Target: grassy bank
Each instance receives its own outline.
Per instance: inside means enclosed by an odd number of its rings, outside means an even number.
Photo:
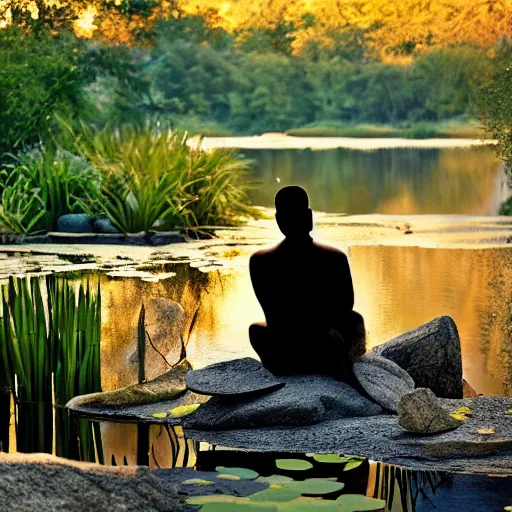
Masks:
[[[292,128],[285,131],[287,135],[302,137],[340,137],[363,138],[400,138],[417,139],[440,138],[458,138],[485,139],[490,138],[478,121],[474,120],[465,121],[453,120],[454,121],[410,123],[400,125],[361,123],[343,123],[332,121],[319,122],[297,128]],[[190,135],[198,135],[206,137],[244,136],[248,133],[234,131],[213,121],[203,121],[195,117],[187,119],[176,119],[175,126],[181,131],[186,132]]]
[[[398,126],[386,124],[371,124],[324,122],[315,123],[304,127],[287,130],[287,135],[309,137],[343,137],[366,138],[405,138],[416,139],[439,138],[470,138],[479,139],[488,137],[483,129],[477,121],[447,121],[434,123],[421,123]]]

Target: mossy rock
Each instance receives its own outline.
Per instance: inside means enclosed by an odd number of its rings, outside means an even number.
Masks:
[[[113,391],[102,392],[78,396],[70,400],[66,405],[69,409],[75,410],[87,408],[101,408],[122,407],[163,402],[176,399],[185,394],[187,390],[186,383],[186,375],[192,368],[188,361],[184,359],[167,372],[152,380],[141,384],[138,384]]]

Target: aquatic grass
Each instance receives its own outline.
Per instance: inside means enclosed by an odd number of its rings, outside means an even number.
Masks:
[[[251,206],[247,192],[251,186],[249,179],[249,161],[240,157],[232,150],[217,149],[205,152],[200,148],[201,142],[192,148],[187,134],[173,131],[158,123],[147,122],[144,126],[124,125],[116,128],[108,126],[100,130],[82,123],[79,130],[66,126],[74,142],[74,150],[80,153],[101,174],[101,184],[98,190],[81,203],[83,209],[91,213],[99,212],[108,217],[117,228],[126,233],[215,225],[233,225],[239,223],[241,216],[259,216],[259,211]]]
[[[240,223],[243,217],[260,217],[258,211],[252,206],[247,194],[248,190],[255,186],[250,180],[250,161],[240,157],[234,150],[216,149],[205,151],[200,149],[201,141],[199,141],[198,147],[190,149],[188,165],[183,168],[180,180],[187,201],[182,208],[182,221],[185,226],[235,225]]]
[[[0,343],[0,360],[5,369],[6,382],[13,395],[15,402],[16,435],[18,451],[52,453],[54,431],[53,404],[57,406],[55,413],[55,428],[57,432],[57,455],[94,461],[96,456],[101,457],[101,436],[98,427],[83,420],[74,421],[63,405],[75,395],[101,391],[100,363],[101,304],[99,288],[94,292],[90,283],[70,282],[58,279],[54,276],[11,278],[1,291]]]
[[[124,233],[133,233],[151,230],[157,221],[167,221],[175,217],[179,203],[176,199],[179,194],[179,173],[187,154],[186,138],[175,132],[150,125],[143,127],[126,125],[115,128],[108,126],[100,130],[81,122],[80,131],[75,131],[69,126],[75,147],[101,174],[101,185],[96,194],[89,194],[88,200],[81,204],[86,211],[98,210],[109,218],[114,225]]]

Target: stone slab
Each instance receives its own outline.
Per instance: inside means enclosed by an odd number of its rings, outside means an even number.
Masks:
[[[475,473],[494,473],[512,475],[512,417],[505,415],[505,411],[512,408],[512,398],[496,397],[478,397],[473,399],[455,400],[444,399],[440,401],[449,412],[463,405],[470,407],[473,413],[458,429],[439,434],[423,436],[407,432],[401,428],[395,415],[384,414],[373,417],[342,418],[304,427],[275,427],[214,431],[203,431],[185,427],[185,432],[188,437],[216,445],[262,452],[315,453],[341,453],[362,456],[381,461],[418,469]],[[494,427],[497,434],[490,436],[479,435],[477,430],[484,428]]]
[[[177,243],[187,242],[187,238],[179,232],[147,232],[133,234],[115,233],[78,233],[50,232],[50,233],[39,235],[15,235],[9,234],[0,237],[0,244],[16,245],[19,244],[76,244],[101,245],[142,246],[162,246]]]
[[[116,467],[72,461],[45,454],[8,454],[0,453],[0,489],[1,511],[34,512],[76,511],[85,512],[112,511],[135,512],[144,511],[177,512],[191,509],[185,503],[185,496],[179,495],[175,484],[152,474],[147,467],[135,466]]]
[[[286,385],[279,389],[263,396],[245,398],[236,400],[218,396],[214,397],[194,414],[183,420],[185,425],[195,428],[214,430],[233,428],[249,428],[276,425],[291,425],[298,426],[315,424],[328,419],[358,416],[373,416],[382,413],[381,407],[367,399],[349,385],[328,377],[311,375],[313,376],[287,376],[281,378]]]
[[[408,373],[391,360],[384,358],[372,353],[368,353],[360,357],[353,367],[354,373],[357,379],[366,392],[380,405],[384,408],[397,413],[398,404],[402,396],[407,393],[414,390],[415,386],[414,380]]]
[[[117,423],[138,423],[180,425],[184,418],[156,417],[152,415],[156,413],[167,413],[174,408],[187,405],[201,404],[207,401],[209,397],[190,392],[186,392],[185,394],[175,399],[161,401],[156,403],[116,406],[82,406],[78,405],[71,408],[77,416],[100,420],[113,421]]]
[[[268,392],[272,391],[284,386],[284,382],[278,379],[271,373],[258,361],[252,358],[242,358],[213,364],[202,369],[190,371],[187,376],[186,382],[188,389],[196,393],[214,396],[234,396],[248,394]]]

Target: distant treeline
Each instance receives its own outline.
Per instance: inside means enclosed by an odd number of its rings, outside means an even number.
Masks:
[[[255,32],[240,44],[226,31],[212,28],[201,15],[161,20],[144,44],[129,46],[91,39],[79,39],[71,30],[51,31],[44,27],[29,31],[12,26],[0,31],[0,152],[9,151],[22,142],[33,142],[52,127],[54,112],[70,118],[80,118],[99,125],[107,123],[141,122],[149,118],[158,118],[192,132],[250,134],[268,131],[284,131],[313,124],[330,123],[384,123],[402,127],[417,123],[474,118],[478,116],[477,99],[480,86],[493,73],[501,48],[488,49],[468,45],[444,47],[415,57],[409,64],[386,64],[377,58],[370,58],[354,36],[348,40],[340,36],[339,46],[314,50],[298,55],[291,53],[286,28]]]
[[[283,131],[313,123],[334,121],[343,123],[411,123],[477,116],[477,94],[480,83],[492,70],[492,62],[483,50],[469,47],[447,48],[419,57],[409,66],[374,63],[353,62],[337,57],[314,60],[267,51],[251,52],[224,50],[196,42],[170,38],[163,32],[157,37],[155,49],[98,48],[88,52],[87,59],[94,73],[88,87],[88,99],[97,107],[99,118],[129,120],[155,114],[171,120],[189,119],[214,124],[236,133],[260,133],[266,131]]]

